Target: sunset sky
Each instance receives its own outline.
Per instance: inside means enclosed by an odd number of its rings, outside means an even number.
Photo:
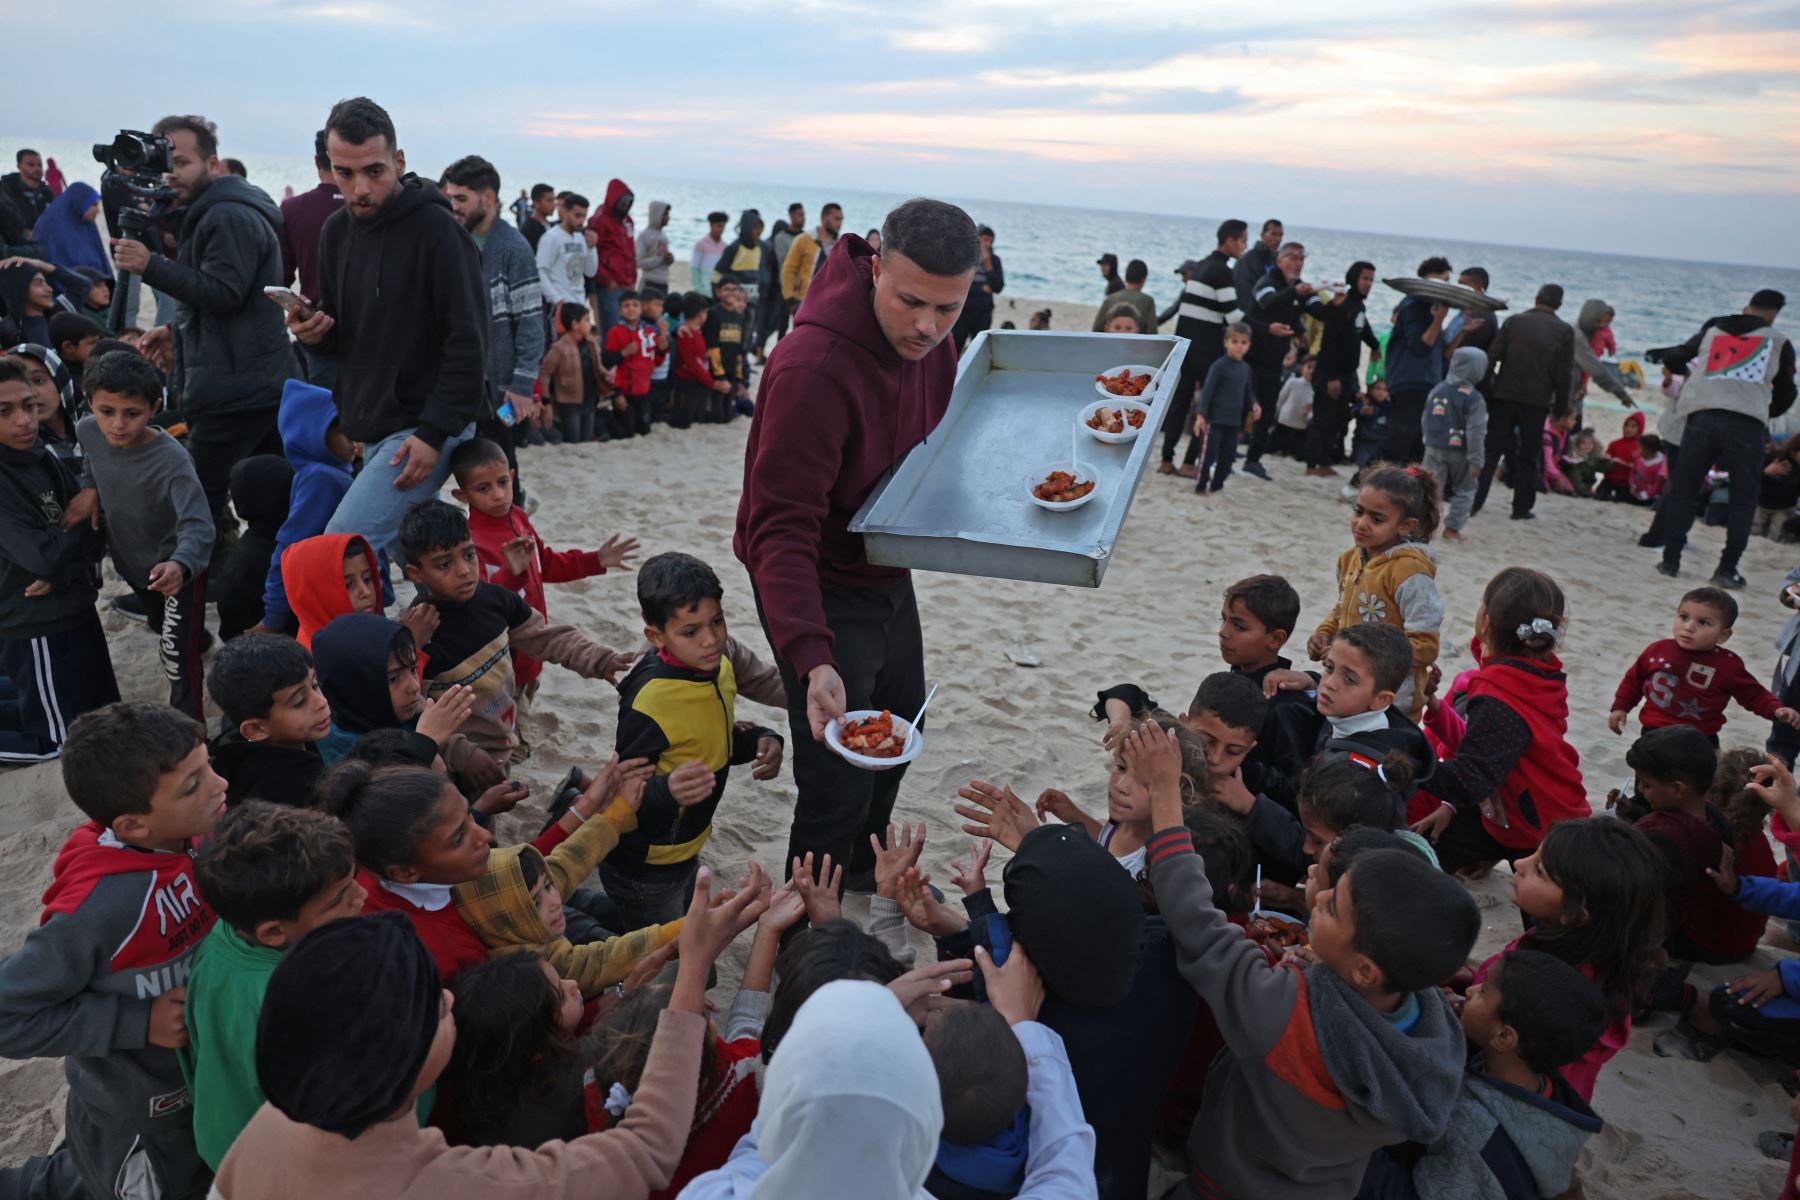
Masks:
[[[1800,266],[1800,4],[1788,2],[1307,0],[1265,5],[1172,0],[1072,4],[1058,0],[676,0],[660,5],[571,0],[534,6],[386,0],[159,0],[154,19],[122,0],[29,6],[1,0],[10,26],[87,68],[78,87],[66,69],[45,69],[29,92],[12,74],[0,134],[95,140],[177,109],[204,112],[219,122],[227,152],[302,153],[333,99],[361,91],[391,108],[405,149],[427,164],[472,150],[533,167],[578,162],[584,171],[844,186],[1176,213],[1257,215],[1277,208],[1294,224]],[[136,65],[82,42],[96,30],[128,30]]]

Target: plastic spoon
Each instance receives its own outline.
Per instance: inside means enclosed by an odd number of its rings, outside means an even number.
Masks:
[[[1260,887],[1262,880],[1262,867],[1258,863],[1255,876],[1255,896],[1252,917],[1260,916],[1261,906]]]
[[[916,732],[918,725],[936,692],[938,685],[934,683],[924,702],[908,728],[908,732],[902,748],[902,753],[909,751],[911,743]]]

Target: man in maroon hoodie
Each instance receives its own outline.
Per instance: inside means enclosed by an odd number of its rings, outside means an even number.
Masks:
[[[750,571],[761,621],[777,656],[788,698],[797,800],[788,856],[823,851],[847,866],[848,886],[868,889],[873,860],[868,834],[887,825],[904,769],[872,774],[847,764],[822,744],[824,726],[850,709],[887,709],[910,716],[924,699],[924,672],[918,611],[908,571],[870,565],[848,523],[878,482],[937,426],[948,406],[956,370],[954,345],[946,341],[962,308],[982,252],[975,225],[963,210],[937,200],[914,199],[893,210],[883,223],[879,255],[862,239],[848,234],[812,282],[790,334],[777,343],[762,377],[749,436],[733,551]]]
[[[602,342],[611,328],[621,323],[619,307],[621,292],[634,286],[637,275],[635,223],[629,214],[635,196],[622,180],[615,178],[609,182],[603,203],[589,221],[587,228],[596,235],[595,247],[598,259],[598,268],[592,280],[598,301],[599,323],[596,334]]]

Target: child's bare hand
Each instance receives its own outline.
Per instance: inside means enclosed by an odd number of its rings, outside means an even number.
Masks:
[[[174,561],[164,561],[157,564],[149,571],[148,582],[149,589],[166,596],[174,596],[186,583],[186,568]]]
[[[637,654],[629,652],[615,652],[607,661],[601,669],[600,676],[605,682],[616,686],[618,682],[631,668],[637,660]]]
[[[910,868],[916,866],[926,841],[926,827],[922,821],[915,831],[904,822],[897,828],[892,824],[888,824],[885,846],[879,835],[871,834],[869,840],[876,855],[875,874],[875,895],[888,899],[896,899],[896,890],[899,879]]]
[[[779,934],[795,925],[806,916],[806,906],[796,881],[792,880],[772,891],[767,909],[758,919],[759,929]]]
[[[1224,776],[1214,776],[1213,781],[1215,793],[1218,800],[1234,813],[1247,816],[1254,807],[1256,798],[1242,781],[1241,767]]]
[[[470,716],[477,695],[471,687],[459,684],[452,686],[436,699],[427,698],[415,726],[416,732],[431,739],[441,747],[462,725]],[[485,780],[484,786],[489,786],[498,780]],[[465,769],[464,774],[472,776],[473,772]]]
[[[1043,791],[1037,801],[1035,808],[1036,815],[1040,822],[1048,815],[1064,823],[1078,823],[1084,814],[1069,796],[1063,791],[1051,788]]]
[[[1796,802],[1796,785],[1793,775],[1785,763],[1773,754],[1765,754],[1765,762],[1751,768],[1751,779],[1746,784],[1746,790],[1754,794],[1769,808],[1779,811],[1788,811]]]
[[[64,508],[60,526],[64,532],[86,522],[92,528],[99,529],[101,514],[97,490],[93,488],[83,488],[75,494]]]
[[[996,967],[984,947],[977,946],[974,953],[983,976],[990,1005],[1011,1025],[1036,1019],[1045,996],[1045,989],[1038,972],[1029,960],[1022,945],[1015,942],[1004,967]]]
[[[1315,680],[1305,672],[1283,669],[1269,671],[1264,677],[1263,686],[1266,698],[1273,698],[1281,691],[1307,690],[1315,686]],[[1324,653],[1321,649],[1320,656]]]
[[[969,982],[973,977],[973,962],[968,959],[955,959],[930,963],[896,978],[887,985],[900,1001],[910,1017],[922,1027],[928,1010],[927,1003],[930,999],[939,997],[956,985]]]
[[[150,1013],[147,1040],[150,1044],[173,1049],[185,1046],[189,1042],[185,1021],[185,987],[175,987],[165,991],[152,1002]]]
[[[1306,648],[1309,660],[1314,661],[1320,661],[1328,648],[1331,640],[1327,635],[1316,633],[1307,638]]]
[[[1155,722],[1147,722],[1127,738],[1120,754],[1129,774],[1152,795],[1153,802],[1158,797],[1179,797],[1181,770],[1181,754],[1174,730],[1165,730]]]
[[[929,881],[915,866],[907,869],[898,881],[896,899],[910,924],[934,937],[942,937],[960,932],[968,927],[967,919],[941,905],[928,886]]]
[[[1608,715],[1607,724],[1610,731],[1617,735],[1622,735],[1628,715],[1627,710],[1611,710]]]
[[[23,595],[28,598],[37,598],[53,594],[54,588],[48,579],[35,579],[25,588]]]
[[[630,560],[638,553],[639,543],[637,539],[615,535],[610,537],[595,552],[602,567],[607,570],[630,569],[631,565]]]
[[[523,781],[513,780],[506,780],[485,790],[472,807],[486,815],[495,815],[511,811],[528,794],[529,788]]]
[[[951,881],[966,895],[973,895],[986,889],[985,871],[991,854],[992,844],[990,839],[982,838],[973,843],[969,858],[953,863]]]
[[[416,646],[424,646],[430,643],[440,623],[440,615],[435,605],[424,603],[411,606],[400,615],[399,622],[411,632]]]
[[[818,877],[814,875],[814,854],[809,851],[803,858],[797,857],[791,863],[791,877],[803,901],[809,923],[815,925],[842,917],[841,904],[839,896],[844,868],[840,864],[834,871],[830,854],[825,854],[821,860]]]
[[[784,753],[784,743],[778,735],[764,735],[758,739],[757,753],[751,764],[751,778],[757,781],[766,781],[779,777]]]
[[[517,577],[524,577],[529,571],[535,556],[535,540],[529,537],[521,536],[505,541],[500,548],[502,557],[510,574]]]
[[[667,781],[670,794],[678,805],[685,807],[701,803],[711,797],[717,785],[717,779],[714,773],[703,760],[695,759],[682,764],[670,772]]]
[[[1775,710],[1774,719],[1782,722],[1792,727],[1800,727],[1800,712],[1791,707],[1784,706]]]
[[[712,875],[709,868],[703,866],[698,869],[692,900],[677,941],[684,970],[698,964],[700,978],[704,980],[707,968],[746,925],[744,919],[747,912],[753,923],[761,910],[751,911],[760,899],[760,889],[743,889],[715,900],[711,890]]]
[[[1303,897],[1302,891],[1296,887],[1271,880],[1265,880],[1259,885],[1253,887],[1254,895],[1266,905],[1286,910],[1299,908]]]
[[[1103,748],[1114,753],[1129,731],[1129,723],[1125,721],[1111,721],[1102,737]]]
[[[1785,991],[1778,968],[1769,968],[1729,982],[1725,985],[1727,992],[1734,996],[1740,1004],[1759,1008],[1771,1000],[1783,996]]]
[[[586,817],[600,811],[615,797],[626,798],[634,810],[641,804],[644,786],[654,773],[654,766],[647,758],[639,757],[623,761],[615,751],[586,784],[581,794],[570,806]],[[635,784],[635,802],[626,793]]]
[[[1440,805],[1437,809],[1409,827],[1411,831],[1425,837],[1433,843],[1437,842],[1454,817],[1454,809],[1447,805]]]
[[[968,801],[968,805],[953,805],[954,812],[971,822],[962,826],[963,831],[981,837],[991,838],[1010,850],[1015,852],[1025,836],[1039,825],[1030,808],[1007,787],[998,787],[973,779],[967,787],[959,790],[958,795]]]
[[[1735,849],[1728,843],[1722,846],[1718,869],[1707,869],[1707,875],[1721,892],[1728,897],[1736,896],[1739,886],[1739,882],[1735,869]]]

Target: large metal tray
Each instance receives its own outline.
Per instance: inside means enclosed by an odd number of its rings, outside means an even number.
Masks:
[[[865,554],[872,564],[1098,588],[1150,453],[1160,444],[1160,425],[1175,392],[1188,341],[1174,336],[990,330],[979,335],[963,355],[945,419],[870,496],[849,526],[864,537]],[[1083,433],[1079,456],[1097,469],[1099,495],[1080,509],[1056,513],[1035,507],[1026,494],[1026,475],[1039,465],[1069,457],[1072,428],[1082,407],[1101,399],[1093,386],[1098,373],[1130,362],[1158,367],[1153,391],[1141,398],[1152,409],[1140,435],[1127,444],[1106,445]]]

